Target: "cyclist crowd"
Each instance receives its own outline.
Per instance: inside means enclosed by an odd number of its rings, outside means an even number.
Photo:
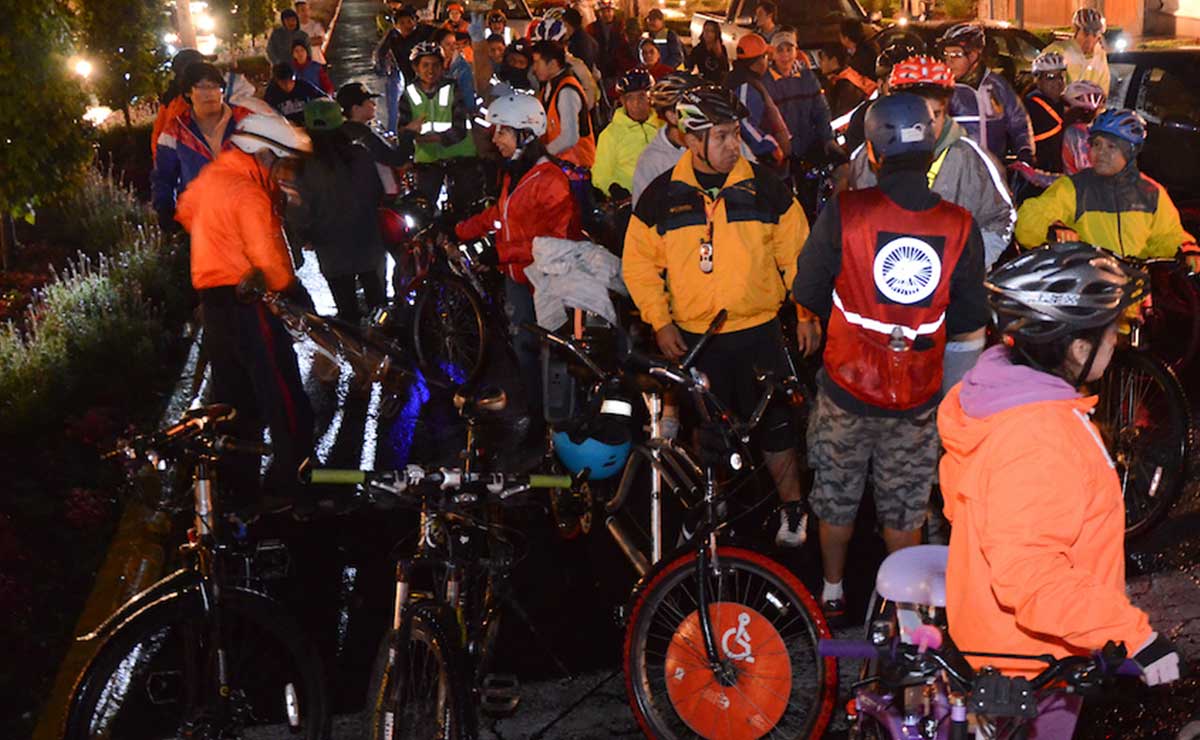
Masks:
[[[1116,477],[1088,413],[1096,401],[1081,389],[1104,373],[1126,308],[1140,300],[1146,276],[1110,256],[1179,256],[1196,268],[1200,254],[1166,191],[1136,168],[1147,126],[1136,112],[1104,107],[1110,77],[1101,41],[1104,18],[1089,8],[1075,13],[1075,38],[1048,48],[1034,63],[1035,88],[1024,97],[984,63],[984,30],[975,23],[953,25],[932,49],[910,36],[876,49],[857,20],[843,22],[838,42],[812,56],[797,47],[797,29],[779,25],[772,2],[757,4],[756,31],[739,38],[731,61],[716,24],[708,24],[690,52],[656,9],[627,23],[610,0],[597,0],[590,24],[577,8],[551,8],[523,34],[513,32],[501,2],[472,23],[457,2],[430,23],[404,3],[388,1],[376,55],[381,94],[356,81],[336,90],[296,11],[286,10],[271,41],[273,73],[264,101],[232,94],[235,81],[193,52],[180,52],[172,97],[155,127],[154,205],[165,228],[181,225],[191,236],[192,281],[202,307],[215,399],[247,409],[242,424],[269,426],[276,454],[268,485],[287,487],[287,471],[312,451],[312,416],[286,332],[260,304],[239,300],[235,288],[253,267],[263,272],[267,289],[300,293],[293,265],[314,252],[343,320],[358,321],[363,311],[386,303],[385,248],[374,210],[396,191],[396,170],[413,169],[417,191],[438,208],[455,212],[459,240],[492,233],[511,326],[537,319],[527,269],[536,259],[538,238],[586,239],[596,200],[633,201],[620,253],[625,284],[659,351],[669,358],[682,357],[723,309],[729,318],[696,362],[717,395],[744,419],[754,412],[761,372],[789,373],[788,346],[821,359],[806,435],[813,485],[804,495],[791,413],[782,405],[769,411],[755,439],[781,498],[775,544],[799,547],[815,515],[825,577],[820,600],[831,620],[843,616],[846,554],[869,474],[885,542],[890,552],[920,542],[939,468],[946,517],[952,522],[947,609],[960,648],[1022,654],[1065,654],[1123,641],[1151,684],[1176,679],[1180,656],[1124,595],[1123,510]],[[514,331],[514,348],[531,398],[542,397],[537,345]],[[829,202],[797,200],[815,163],[839,166]],[[1077,234],[1072,244],[1039,248],[1057,226]],[[495,202],[468,218],[471,204],[486,194]],[[1003,341],[984,351],[988,321]],[[1012,241],[1031,251],[1005,262]]]

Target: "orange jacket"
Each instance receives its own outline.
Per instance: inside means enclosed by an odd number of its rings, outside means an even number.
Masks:
[[[192,284],[195,289],[234,286],[253,268],[262,269],[268,290],[281,291],[294,281],[294,271],[280,221],[273,204],[274,186],[270,184],[269,173],[250,155],[236,148],[223,151],[191,182],[178,201],[176,218],[191,235],[191,268]]]
[[[945,514],[953,525],[947,573],[947,614],[951,635],[960,649],[1025,655],[1050,654],[1060,657],[1099,650],[1108,640],[1123,642],[1131,656],[1152,634],[1146,614],[1133,606],[1125,594],[1124,549],[1124,506],[1118,479],[1097,430],[1088,418],[1097,397],[1033,401],[973,419],[959,400],[970,375],[950,391],[938,410],[938,427],[946,453],[940,464],[940,482],[945,502]],[[1044,663],[979,658],[970,660],[977,667],[988,664],[1009,672],[1031,676],[1046,667]]]
[[[558,138],[562,131],[562,124],[558,106],[559,97],[563,89],[570,88],[575,90],[580,99],[580,112],[578,124],[578,141],[571,147],[556,154],[557,157],[576,165],[590,169],[595,164],[596,144],[595,135],[591,127],[591,121],[587,108],[587,98],[581,84],[574,74],[564,73],[545,85],[541,98],[547,113],[547,131],[540,139],[546,146]]]
[[[169,122],[181,116],[190,107],[183,95],[176,95],[167,105],[160,105],[152,130],[150,141],[152,162],[156,160],[158,138]]]

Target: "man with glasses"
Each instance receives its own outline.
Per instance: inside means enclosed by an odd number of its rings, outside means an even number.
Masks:
[[[957,83],[950,105],[950,114],[976,141],[1000,161],[1010,154],[1027,163],[1033,163],[1033,137],[1029,117],[1017,94],[1007,80],[991,71],[983,61],[985,42],[984,29],[976,23],[961,23],[950,27],[939,40],[942,56],[952,72]]]
[[[1062,55],[1058,52],[1048,51],[1039,55],[1035,60],[1032,68],[1036,86],[1025,98],[1026,106],[1031,122],[1036,153],[1036,168],[1057,173],[1063,171],[1062,155],[1063,121],[1064,106],[1062,98],[1066,83],[1065,79],[1066,65]]]

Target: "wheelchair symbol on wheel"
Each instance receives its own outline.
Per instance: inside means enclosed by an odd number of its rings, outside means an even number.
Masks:
[[[942,264],[936,250],[924,241],[911,237],[899,237],[887,243],[876,255],[873,266],[873,277],[877,288],[887,299],[903,304],[912,304],[925,300],[934,293],[940,281]]]

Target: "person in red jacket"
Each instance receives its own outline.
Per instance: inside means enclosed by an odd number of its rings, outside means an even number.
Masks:
[[[571,193],[569,181],[559,162],[548,155],[540,138],[547,130],[547,117],[541,102],[531,94],[511,93],[496,100],[487,108],[486,121],[493,129],[492,139],[504,161],[505,174],[498,203],[456,226],[456,236],[461,239],[472,239],[494,232],[500,269],[504,273],[508,313],[514,333],[514,343],[525,387],[530,392],[531,410],[540,417],[541,388],[538,341],[526,332],[515,332],[519,325],[536,321],[531,290],[523,269],[532,263],[533,238],[541,236],[574,239],[582,238],[581,216]]]

